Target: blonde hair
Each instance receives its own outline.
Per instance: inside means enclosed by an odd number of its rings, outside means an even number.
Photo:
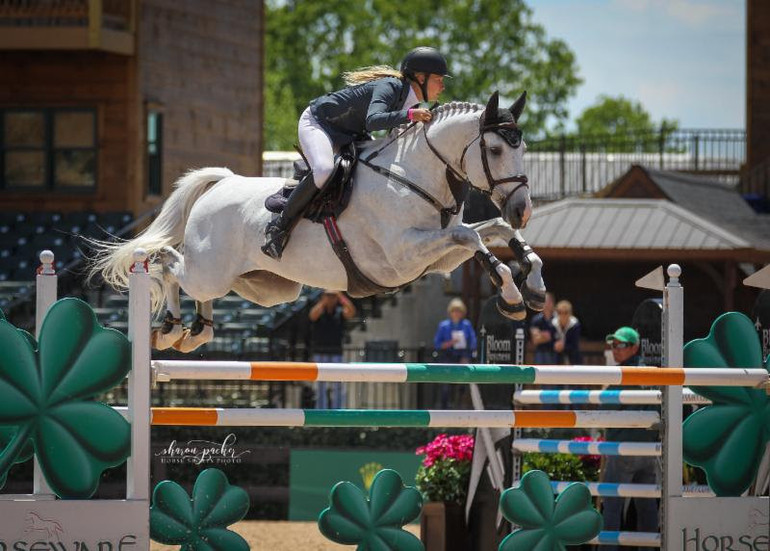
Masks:
[[[376,65],[374,66],[363,67],[353,71],[343,73],[343,79],[346,85],[350,86],[364,83],[381,78],[387,77],[404,78],[401,72],[387,65]]]
[[[458,309],[462,311],[464,315],[467,313],[467,309],[463,301],[459,298],[453,298],[449,303],[446,311],[450,314],[453,310]]]
[[[569,301],[565,300],[561,300],[556,304],[555,308],[557,311],[561,308],[566,310],[569,312],[569,316],[573,314],[573,309],[572,305]]]

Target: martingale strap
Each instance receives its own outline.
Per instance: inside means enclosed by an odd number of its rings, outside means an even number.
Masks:
[[[333,250],[345,269],[348,280],[348,286],[347,293],[354,298],[363,298],[378,294],[388,294],[397,292],[411,283],[410,282],[398,287],[386,287],[378,284],[362,273],[353,260],[347,245],[340,231],[335,217],[331,215],[323,218],[323,224],[328,238]]]

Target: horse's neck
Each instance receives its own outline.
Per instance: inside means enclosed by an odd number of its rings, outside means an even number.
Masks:
[[[451,192],[446,183],[446,162],[459,172],[461,159],[464,148],[478,132],[478,113],[469,112],[455,113],[446,111],[439,114],[428,129],[426,141],[426,130],[420,124],[413,135],[406,135],[398,141],[398,146],[395,151],[393,162],[402,168],[406,176],[439,198],[443,197],[452,198]],[[440,157],[431,149],[430,144],[442,156]]]

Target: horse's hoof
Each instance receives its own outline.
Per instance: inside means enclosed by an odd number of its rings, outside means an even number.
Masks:
[[[193,335],[190,329],[185,329],[181,338],[173,344],[173,348],[178,351],[184,353],[192,352],[204,344],[212,340],[213,336],[213,329],[210,327],[204,327],[203,331],[199,334]]]
[[[151,333],[151,347],[157,350],[165,350],[174,346],[181,338],[182,333],[181,329],[177,331],[173,331],[165,333],[160,329],[153,329]]]
[[[496,304],[498,311],[507,318],[516,321],[523,321],[526,317],[526,307],[522,301],[516,304],[508,304],[499,294],[497,297]]]
[[[527,307],[534,311],[539,312],[544,309],[545,299],[545,291],[539,291],[530,289],[525,281],[521,286],[520,290],[524,301]]]

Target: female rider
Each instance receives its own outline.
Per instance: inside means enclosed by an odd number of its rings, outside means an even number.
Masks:
[[[446,59],[435,48],[418,47],[407,54],[401,64],[400,72],[386,66],[369,67],[344,75],[347,88],[314,99],[300,117],[298,128],[299,141],[312,171],[301,180],[291,194],[281,214],[269,222],[266,229],[266,242],[261,251],[275,259],[280,259],[289,237],[289,233],[307,206],[331,176],[334,166],[334,155],[342,146],[368,138],[371,131],[390,129],[410,121],[426,122],[431,120],[431,112],[427,109],[412,107],[419,103],[436,101],[444,88],[443,80],[448,74]]]

